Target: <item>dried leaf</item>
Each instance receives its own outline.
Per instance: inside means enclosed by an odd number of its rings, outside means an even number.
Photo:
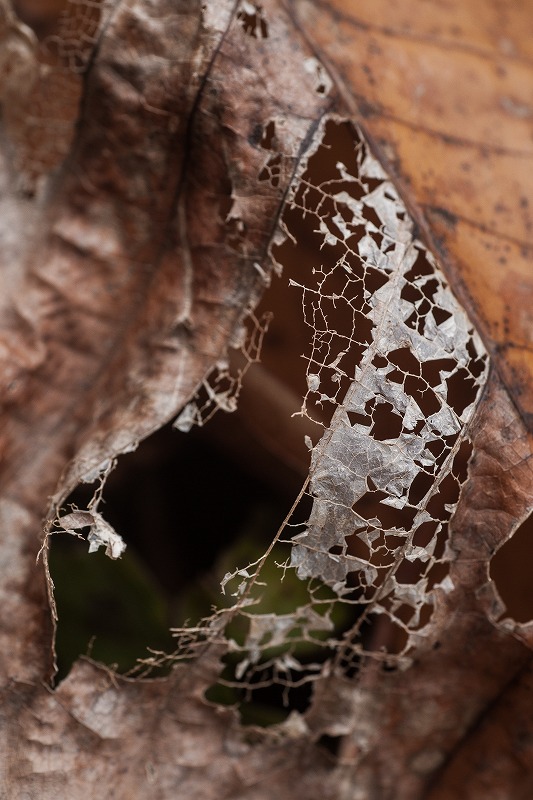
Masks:
[[[355,6],[346,0],[297,0],[291,4],[298,26],[304,30],[333,78],[350,112],[379,152],[381,160],[402,192],[417,222],[431,240],[433,252],[439,254],[449,280],[470,314],[530,431],[533,411],[533,342],[531,250],[532,244],[531,185],[531,62],[532,20],[527,2],[493,4],[489,7],[483,2],[414,5],[383,0],[359,3]]]
[[[300,577],[320,577],[341,596],[361,594],[361,602],[385,615],[408,635],[402,652],[429,631],[427,613],[437,588],[449,592],[454,586],[441,569],[451,554],[445,549],[447,524],[459,496],[461,477],[470,449],[465,437],[486,377],[484,349],[433,260],[421,243],[413,238],[412,225],[404,205],[363,142],[354,139],[355,171],[341,163],[311,192],[312,158],[290,205],[316,221],[310,223],[325,236],[320,248],[322,264],[314,268],[314,282],[302,289],[305,314],[314,321],[313,344],[307,379],[309,390],[304,406],[314,394],[319,402],[336,404],[330,426],[313,452],[309,486],[314,502],[306,534],[301,534],[291,556]],[[334,328],[344,306],[353,328]],[[339,398],[340,378],[352,378],[344,396]],[[353,367],[353,349],[362,351]],[[408,570],[408,563],[418,564],[418,570]],[[351,356],[348,376],[343,367]],[[335,257],[328,257],[328,247],[332,247]]]
[[[0,0],[0,94],[3,99],[0,142],[1,280],[0,382],[2,386],[0,527],[1,664],[4,683],[5,774],[1,788],[5,796],[132,797],[269,797],[370,798],[453,797],[525,797],[531,728],[523,701],[530,689],[531,625],[507,619],[490,574],[490,560],[531,511],[531,304],[529,186],[528,8],[498,5],[399,7],[386,0],[350,7],[343,0],[252,3],[133,0],[127,3],[73,1],[46,24],[53,34],[41,43],[5,0]],[[292,530],[290,513],[264,558],[225,575],[233,606],[177,633],[177,652],[145,660],[174,664],[168,680],[125,680],[83,659],[53,691],[42,682],[54,672],[44,567],[35,565],[46,515],[45,545],[55,519],[71,534],[90,526],[89,543],[117,558],[125,544],[97,510],[99,493],[86,510],[59,510],[75,485],[104,478],[116,458],[176,415],[182,430],[220,407],[233,411],[246,362],[254,362],[264,328],[252,314],[280,252],[297,245],[305,226],[312,262],[305,280],[293,280],[312,339],[303,411],[325,431],[313,449],[309,486],[314,505],[305,530]],[[243,729],[234,711],[209,704],[204,692],[221,679],[233,687],[280,686],[287,697],[296,686],[314,684],[313,704],[270,730]],[[299,581],[290,610],[270,608],[271,562],[286,581]],[[337,157],[331,132],[342,127],[351,142],[348,156]],[[323,736],[336,738],[339,758],[324,754]],[[244,350],[236,372],[231,371],[230,347]],[[223,659],[235,665],[232,679],[224,678]],[[490,752],[490,763],[478,759],[480,747]],[[442,259],[443,274],[426,245]]]
[[[97,511],[75,511],[68,514],[60,516],[57,520],[57,525],[64,529],[68,534],[77,535],[75,532],[86,527],[90,528],[87,538],[89,545],[89,553],[96,552],[100,546],[104,546],[106,555],[113,559],[120,558],[126,547],[125,543],[119,534],[105,520]]]

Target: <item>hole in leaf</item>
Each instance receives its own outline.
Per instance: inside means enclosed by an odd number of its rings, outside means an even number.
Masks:
[[[420,560],[409,561],[405,559],[400,564],[395,573],[395,577],[398,582],[404,584],[415,584],[420,578],[427,566],[428,565]],[[402,618],[404,622],[408,622],[410,618],[406,620]]]
[[[114,666],[118,672],[125,672],[135,667],[138,658],[148,656],[147,647],[170,652],[174,649],[169,627],[171,623],[167,598],[140,558],[131,549],[127,550],[119,561],[114,562],[107,558],[102,550],[89,555],[86,547],[67,534],[58,534],[53,537],[50,553],[50,564],[59,616],[56,644],[58,667],[57,681],[66,676],[72,663],[81,655],[86,654],[98,661]]]
[[[461,368],[451,376],[446,379],[448,387],[448,394],[447,396],[448,402],[453,408],[459,417],[468,406],[475,401],[478,391],[478,387],[474,379],[465,368]]]
[[[434,536],[439,523],[427,521],[418,526],[413,537],[413,545],[417,547],[423,547],[427,546]]]
[[[135,452],[121,457],[104,488],[104,503],[99,507],[104,517],[125,539],[128,546],[121,560],[111,561],[100,551],[89,555],[86,543],[60,532],[52,537],[50,559],[59,616],[57,639],[58,681],[67,674],[75,657],[86,654],[92,640],[92,656],[109,664],[116,663],[120,672],[133,668],[135,659],[147,657],[146,646],[171,652],[174,648],[168,627],[182,625],[187,618],[194,622],[209,614],[213,605],[223,601],[219,583],[225,572],[247,559],[259,558],[296,493],[300,477],[288,481],[295,493],[285,494],[264,479],[265,454],[257,450],[242,428],[233,429],[233,439],[239,439],[242,448],[236,461],[228,457],[227,446],[215,445],[220,418],[226,433],[236,420],[219,414],[206,428],[179,435],[169,424],[143,441]],[[86,509],[95,488],[83,485],[66,502]],[[210,505],[205,504],[206,485],[209,489]],[[251,462],[243,461],[246,452]]]
[[[451,359],[437,359],[427,361],[421,364],[421,374],[430,386],[435,387],[442,383],[441,372],[450,371],[456,367],[456,362]]]
[[[420,282],[419,286],[421,291],[426,298],[433,304],[435,294],[439,286],[439,283],[435,277],[432,277],[426,281]]]
[[[363,518],[369,520],[375,518],[379,520],[382,528],[386,530],[396,528],[410,530],[417,510],[409,506],[399,509],[386,505],[380,501],[389,498],[388,494],[379,490],[375,490],[365,493],[353,506],[353,511]]]
[[[274,149],[275,138],[276,134],[275,129],[275,123],[272,119],[265,127],[260,143],[260,146],[265,149],[270,150]]]
[[[240,11],[238,12],[237,17],[245,34],[256,39],[263,39],[268,38],[268,25],[261,5],[255,5],[247,0],[243,0]]]
[[[398,438],[402,432],[403,424],[402,417],[393,412],[393,407],[391,403],[387,402],[376,403],[372,416],[373,421],[373,425],[370,432],[374,439],[381,441]]]
[[[469,369],[474,378],[478,379],[485,369],[487,360],[486,356],[480,356],[476,350],[473,339],[470,339],[467,344],[467,351],[471,359],[472,359],[469,365]]]
[[[368,626],[363,635],[363,641],[366,649],[370,652],[381,652],[391,654],[398,654],[404,651],[407,644],[408,635],[406,629],[385,614],[377,616],[370,614]]]
[[[508,541],[499,548],[492,558],[490,564],[490,577],[494,581],[499,595],[506,607],[502,617],[509,617],[519,623],[527,623],[533,621],[533,514],[525,519]]]
[[[413,284],[423,278],[428,277],[432,277],[434,274],[434,268],[430,263],[424,251],[418,248],[418,255],[416,261],[408,272],[406,272],[404,277],[407,284]]]
[[[402,372],[410,374],[414,376],[420,376],[421,372],[421,366],[419,360],[415,357],[410,348],[404,347],[390,352],[387,357],[390,362],[399,368]]]
[[[339,753],[344,737],[340,736],[333,736],[325,734],[319,738],[317,742],[318,746],[322,748],[335,757],[339,755]]]
[[[434,483],[435,479],[433,475],[429,475],[423,471],[420,471],[415,477],[411,484],[408,495],[409,501],[412,505],[418,505],[430,490]]]
[[[258,181],[268,181],[272,187],[276,188],[279,184],[281,171],[281,154],[277,154],[272,156],[258,176]]]
[[[372,363],[377,369],[381,369],[387,367],[388,363],[387,359],[380,355],[377,355],[373,358]]]
[[[473,448],[471,442],[466,438],[461,444],[454,458],[452,466],[452,472],[455,476],[460,486],[464,484],[468,476],[468,463],[472,453]]]
[[[371,417],[365,414],[360,414],[352,411],[348,411],[347,415],[350,425],[354,426],[357,424],[369,427],[371,424]]]
[[[437,325],[440,325],[452,317],[452,315],[449,311],[442,309],[437,306],[434,306],[432,312]]]
[[[427,505],[427,512],[435,519],[446,521],[449,519],[451,513],[446,507],[446,505],[452,505],[456,503],[459,497],[460,489],[460,485],[454,475],[448,474],[441,482],[437,491],[430,499]]]
[[[388,282],[388,277],[374,268],[367,267],[365,273],[365,277],[364,281],[366,290],[373,294]]]
[[[420,290],[417,286],[410,283],[406,283],[401,292],[401,298],[409,302],[414,305],[421,302],[423,298],[423,296]]]
[[[442,563],[436,562],[429,566],[425,564],[426,576],[428,581],[428,585],[430,588],[436,584],[441,582],[449,573],[449,567],[447,563]],[[438,539],[437,546],[435,549],[435,558],[439,559],[442,555],[444,547],[444,542],[447,531],[447,525],[442,527],[438,534]]]

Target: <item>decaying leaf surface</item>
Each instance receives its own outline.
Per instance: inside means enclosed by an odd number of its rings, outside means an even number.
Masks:
[[[339,161],[316,191],[325,193],[318,206],[304,174],[290,207],[316,219],[315,228],[325,237],[320,249],[323,266],[315,269],[317,286],[303,287],[304,311],[313,318],[314,338],[307,374],[308,392],[304,404],[313,396],[336,405],[329,428],[314,450],[310,470],[310,492],[314,499],[308,526],[291,553],[299,577],[320,577],[342,595],[355,595],[368,609],[357,622],[357,629],[374,614],[385,615],[406,637],[398,651],[408,651],[414,640],[423,639],[436,587],[448,592],[453,586],[446,572],[447,523],[457,501],[470,450],[466,434],[485,380],[485,351],[429,254],[413,237],[412,224],[398,195],[363,142],[354,138],[355,174]],[[351,313],[352,327],[336,330],[337,306],[345,304]],[[336,260],[332,269],[326,267],[327,248],[334,248]],[[345,390],[343,384],[348,376],[354,380]]]
[[[529,429],[533,407],[532,316],[532,244],[531,175],[533,107],[531,101],[532,67],[531,59],[532,21],[528,1],[513,3],[425,3],[423,8],[381,0],[353,4],[344,0],[298,0],[291,4],[297,20],[329,69],[354,117],[361,121],[423,229],[429,235],[458,294],[467,305],[509,390]]]
[[[460,795],[473,798],[513,796],[514,790],[520,791],[523,769],[502,765],[502,781],[484,795],[481,787],[487,784],[478,763],[466,765],[468,754],[476,750],[476,744],[467,745],[463,761],[461,741],[475,741],[484,727],[489,726],[502,745],[513,732],[501,727],[500,704],[506,704],[506,694],[514,695],[516,683],[532,658],[529,649],[488,621],[487,608],[488,566],[491,553],[506,539],[529,509],[532,488],[531,457],[527,433],[498,380],[492,377],[483,409],[472,430],[473,456],[468,480],[452,523],[451,545],[456,555],[449,568],[455,590],[439,595],[433,619],[433,648],[419,652],[414,664],[405,672],[382,673],[370,667],[356,694],[358,716],[345,753],[353,762],[363,798],[375,791],[383,798],[434,797],[454,796],[454,762],[459,757],[473,784]],[[527,739],[530,722],[521,731]],[[493,751],[494,763],[498,761],[496,744]]]
[[[241,729],[233,711],[208,706],[203,698],[204,687],[215,676],[219,666],[216,654],[212,654],[193,665],[179,667],[169,680],[144,683],[126,682],[86,661],[80,661],[67,679],[56,692],[21,693],[19,702],[6,709],[18,716],[13,735],[26,744],[17,769],[24,774],[11,774],[12,797],[51,797],[61,792],[75,798],[88,792],[97,799],[112,797],[194,798],[247,797],[266,800],[274,791],[282,797],[290,797],[286,787],[296,780],[310,798],[333,798],[327,787],[329,761],[297,728],[282,737],[281,732],[269,736],[261,743],[254,734]]]
[[[239,343],[243,318],[254,303],[269,269],[266,255],[281,200],[291,178],[303,142],[331,101],[316,89],[316,77],[301,65],[311,54],[289,33],[288,22],[281,14],[270,26],[268,40],[259,44],[245,32],[232,3],[212,5],[136,2],[102,6],[96,47],[82,79],[80,110],[63,129],[66,144],[56,141],[54,164],[27,164],[27,134],[32,118],[4,121],[2,224],[2,397],[2,496],[3,576],[2,671],[5,688],[11,680],[39,683],[50,670],[50,628],[42,567],[36,566],[41,520],[52,492],[54,509],[80,479],[94,480],[118,453],[134,448],[138,440],[176,414],[232,343]],[[46,759],[27,769],[5,757],[4,789],[13,797],[37,789],[41,797],[58,796],[73,744],[57,729],[41,747],[59,747],[55,763]],[[4,46],[15,36],[22,40],[22,63],[45,79],[54,74],[36,60],[37,43],[4,3]],[[266,127],[279,119],[275,134],[282,154],[274,180],[258,180],[271,154],[261,143]],[[3,77],[11,98],[21,91],[20,70]],[[25,760],[23,742],[34,737],[16,722],[17,750]],[[6,701],[6,709],[14,708],[15,716],[4,720],[6,736],[20,710]],[[38,704],[44,690],[34,689],[30,705]],[[91,762],[90,749],[80,748],[80,758]],[[175,796],[167,788],[159,788],[160,796]],[[101,796],[109,796],[108,779]],[[117,764],[107,762],[110,776]],[[20,171],[9,171],[9,159]]]
[[[203,18],[200,6],[179,11],[173,4],[141,4],[106,10],[105,31],[86,76],[77,135],[70,154],[30,200],[6,174],[3,202],[9,223],[4,228],[6,267],[3,272],[4,369],[2,374],[6,409],[3,450],[9,459],[5,496],[25,514],[27,505],[42,515],[41,500],[52,492],[63,471],[58,503],[80,479],[93,480],[117,453],[133,448],[138,440],[170,418],[190,396],[232,340],[239,340],[242,319],[262,284],[262,268],[277,209],[308,127],[316,124],[314,116],[326,102],[308,78],[310,101],[294,101],[295,125],[287,109],[277,137],[288,144],[277,183],[257,180],[268,156],[259,143],[264,129],[283,105],[283,92],[290,92],[290,83],[268,90],[268,81],[277,75],[266,65],[261,86],[234,74],[222,45],[232,18],[232,6],[218,6]],[[246,48],[253,45],[234,19],[234,45],[225,45],[239,64],[246,64]],[[236,80],[246,113],[233,120],[230,101]],[[242,226],[247,238],[225,243],[226,229],[233,221]],[[27,574],[34,574],[34,548],[28,553]],[[275,95],[274,108],[265,108],[263,94]],[[205,81],[207,63],[217,55],[218,60]],[[242,85],[250,86],[250,98],[243,96]],[[288,39],[281,20],[279,38]],[[30,231],[16,240],[12,231]],[[4,528],[15,511],[9,507]],[[16,152],[17,138],[7,144]],[[270,42],[276,43],[275,27]]]
[[[419,16],[391,9],[386,2],[361,7],[356,21],[338,4],[229,3],[132,0],[97,4],[72,3],[45,49],[4,1],[2,11],[1,259],[2,492],[0,510],[3,793],[11,797],[155,797],[294,797],[295,787],[308,798],[450,798],[461,784],[466,798],[520,796],[529,756],[530,721],[520,715],[520,734],[508,732],[508,721],[529,689],[531,628],[502,618],[502,604],[489,575],[490,559],[531,510],[530,389],[530,306],[509,318],[504,306],[516,273],[528,292],[526,174],[529,101],[521,97],[530,57],[519,51],[519,9],[478,29],[475,9],[455,9],[463,27],[439,33],[440,10],[430,3]],[[242,345],[243,325],[269,279],[272,258],[296,245],[306,224],[313,262],[297,287],[312,340],[303,413],[324,409],[322,438],[313,451],[309,488],[313,509],[283,568],[307,581],[305,599],[285,614],[261,606],[264,560],[226,576],[225,585],[237,581],[234,606],[183,632],[169,679],[131,682],[81,660],[57,689],[43,687],[52,670],[50,618],[43,565],[35,565],[45,513],[50,524],[72,488],[106,474],[116,458],[184,409],[177,422],[183,430],[202,413],[193,396],[203,383],[212,405],[233,408],[225,385],[228,347]],[[234,682],[315,683],[314,699],[306,714],[295,712],[272,730],[243,729],[234,711],[206,702],[205,691],[218,681],[225,657],[238,658]],[[72,533],[91,526],[89,540],[120,556],[121,543],[95,506],[63,513],[57,522]],[[477,91],[466,95],[470,137],[457,134],[467,112],[450,88],[465,69]],[[337,156],[327,132],[345,125],[351,161]],[[428,242],[443,256],[446,278],[417,234],[397,187]],[[338,759],[317,744],[323,735],[338,741]],[[375,150],[344,119],[362,122]],[[491,82],[495,41],[504,64]],[[490,740],[492,761],[471,757]],[[229,634],[231,623],[246,623],[246,635]],[[491,374],[475,321],[492,360]],[[502,196],[519,206],[497,207]],[[48,120],[38,145],[35,132]],[[377,157],[391,169],[392,184]]]

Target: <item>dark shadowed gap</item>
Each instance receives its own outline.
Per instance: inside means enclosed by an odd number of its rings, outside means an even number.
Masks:
[[[490,577],[494,581],[499,595],[506,607],[501,618],[510,618],[519,623],[530,623],[533,619],[533,515],[530,515],[517,529],[510,539],[500,547],[492,558],[490,564]]]
[[[246,1],[241,4],[241,10],[238,12],[237,17],[243,30],[246,35],[259,40],[268,38],[268,23],[261,5]]]
[[[120,672],[133,668],[136,658],[146,656],[145,646],[172,652],[173,644],[167,628],[183,625],[188,620],[195,622],[210,613],[213,605],[223,602],[219,583],[225,572],[261,555],[293,498],[266,479],[261,464],[268,459],[243,429],[233,428],[233,436],[240,438],[237,455],[217,443],[216,434],[206,428],[182,435],[167,425],[140,444],[136,451],[120,458],[106,485],[101,510],[107,521],[123,536],[128,548],[121,560],[112,562],[101,552],[88,555],[87,544],[64,533],[53,535],[51,550],[51,571],[55,586],[59,617],[57,643],[59,679],[65,676],[76,657],[87,653],[109,664],[117,664]],[[66,502],[85,509],[92,496],[95,486],[81,486]],[[217,425],[235,425],[232,418],[220,412]],[[286,483],[291,489],[297,483],[293,475]]]
[[[293,681],[294,685],[287,687],[274,680],[272,670],[268,669],[261,673],[245,687],[234,685],[235,678],[233,665],[229,664],[222,673],[220,682],[210,687],[205,693],[206,700],[221,705],[231,706],[238,712],[241,723],[245,725],[266,727],[283,722],[294,710],[303,713],[308,709],[312,699],[313,687],[312,681],[298,682],[299,674],[285,676],[288,682]]]
[[[340,736],[336,736],[325,734],[323,734],[319,739],[317,743],[321,747],[328,753],[334,757],[338,756],[341,748],[344,737]]]

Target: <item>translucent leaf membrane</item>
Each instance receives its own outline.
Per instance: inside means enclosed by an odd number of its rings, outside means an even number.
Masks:
[[[448,575],[447,528],[464,481],[470,451],[467,430],[486,378],[487,361],[483,346],[428,250],[414,237],[413,224],[400,197],[356,129],[330,120],[325,126],[322,141],[306,165],[290,201],[284,222],[291,242],[310,236],[316,245],[306,284],[300,284],[304,315],[313,336],[307,367],[307,392],[301,413],[317,405],[332,409],[331,424],[313,450],[309,484],[313,505],[307,529],[296,537],[290,561],[300,578],[320,578],[340,597],[365,607],[348,639],[347,649],[361,650],[360,633],[379,616],[382,622],[368,637],[365,645],[403,654],[428,631],[436,588],[446,592],[454,588]],[[339,158],[339,141],[344,139],[344,148]]]
[[[299,527],[290,513],[269,556],[225,576],[222,587],[235,604],[200,626],[202,640],[215,638],[225,631],[229,645],[227,686],[254,688],[276,682],[287,689],[312,679],[333,659],[351,674],[364,654],[405,668],[414,650],[430,640],[432,613],[438,593],[454,589],[447,568],[453,555],[448,545],[448,527],[466,477],[471,448],[467,432],[487,376],[487,357],[481,342],[430,253],[414,235],[414,225],[394,187],[353,124],[328,119],[291,189],[282,223],[283,235],[274,248],[275,258],[285,266],[294,260],[307,265],[307,279],[290,282],[301,295],[304,320],[310,331],[310,351],[305,355],[307,387],[301,414],[331,420],[313,451],[307,491],[313,504],[307,522]],[[187,654],[196,648],[195,632],[178,631],[178,637]],[[283,585],[277,581],[272,566],[282,566]]]
[[[231,345],[228,357],[218,362],[204,381],[201,388],[189,404],[185,406],[173,424],[176,429],[186,433],[194,426],[203,427],[219,409],[229,413],[236,410],[242,383],[248,369],[251,365],[260,361],[260,355],[263,338],[268,327],[270,316],[266,315],[258,320],[252,311],[249,312]]]

